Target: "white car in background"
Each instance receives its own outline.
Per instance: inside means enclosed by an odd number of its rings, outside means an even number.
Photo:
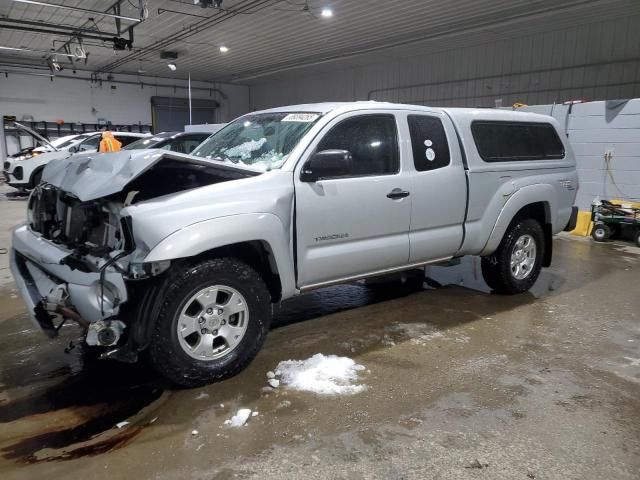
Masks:
[[[80,137],[84,134],[73,134],[54,139],[50,141],[50,144],[58,149],[68,146],[75,142],[76,143],[80,141]],[[50,145],[40,145],[30,149],[31,152],[35,152],[42,153],[52,151]],[[24,154],[26,152],[22,151],[20,153]]]
[[[86,133],[70,138],[56,146],[54,142],[50,142],[36,132],[16,122],[16,126],[26,131],[37,139],[43,145],[29,151],[22,151],[5,159],[3,163],[3,173],[7,184],[21,190],[33,189],[40,181],[45,164],[54,159],[67,158],[75,153],[90,153],[97,152],[101,138],[102,132]],[[149,136],[150,134],[126,132],[114,132],[114,137],[121,142],[123,147],[141,138]],[[42,147],[44,152],[38,151]]]

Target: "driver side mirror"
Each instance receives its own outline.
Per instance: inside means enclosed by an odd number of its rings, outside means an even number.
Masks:
[[[68,151],[71,153],[77,153],[78,151],[78,146],[73,146],[68,149]]]
[[[303,166],[301,174],[301,181],[306,182],[315,182],[322,179],[341,177],[352,175],[352,167],[353,159],[351,153],[346,150],[325,150],[316,153],[311,156]]]

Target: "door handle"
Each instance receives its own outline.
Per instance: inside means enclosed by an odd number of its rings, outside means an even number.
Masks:
[[[392,200],[408,197],[410,194],[410,192],[403,190],[399,188],[394,188],[391,192],[387,194],[387,198],[394,199]]]

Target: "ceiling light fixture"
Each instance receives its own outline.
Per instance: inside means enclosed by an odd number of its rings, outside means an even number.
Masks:
[[[167,65],[170,70],[172,71],[176,71],[177,69],[177,65],[174,63],[168,63]]]
[[[321,12],[321,16],[324,18],[329,18],[333,17],[333,11],[331,8],[327,7],[324,7]]]
[[[47,65],[53,74],[54,74],[63,70],[63,68],[58,61],[56,57],[48,57],[46,60]]]
[[[230,50],[229,49],[228,47],[223,45],[224,46],[220,46],[219,49],[221,53],[226,53]]]

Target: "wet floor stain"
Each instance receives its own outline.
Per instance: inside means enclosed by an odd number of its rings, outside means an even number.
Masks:
[[[46,431],[33,436],[21,439],[17,442],[6,447],[1,448],[0,451],[5,459],[14,460],[25,463],[34,463],[40,461],[66,460],[86,456],[91,456],[107,452],[123,446],[140,433],[143,427],[139,426],[134,426],[116,434],[105,438],[97,437],[112,428],[123,418],[129,418],[160,397],[163,391],[159,389],[142,389],[124,401],[120,400],[116,405],[110,404],[108,410],[97,414],[82,424],[60,430]],[[51,454],[38,455],[44,449],[55,451]]]
[[[72,331],[53,342],[43,339],[37,331],[24,329],[28,321],[23,314],[4,323],[5,336],[0,339],[0,362],[3,366],[0,379],[0,429],[5,432],[0,440],[0,455],[11,462],[26,463],[59,461],[102,454],[122,447],[138,436],[149,423],[155,409],[171,394],[144,363],[134,365],[89,360],[90,356],[79,347],[65,355],[64,348],[70,340],[74,340]],[[353,309],[410,296],[428,289],[446,288],[450,285],[462,285],[484,295],[489,290],[482,280],[477,262],[469,258],[456,267],[429,267],[425,281],[413,279],[368,285],[362,282],[326,288],[286,301],[276,309],[273,324],[274,329]],[[557,288],[562,280],[552,274],[544,274],[535,288],[536,295],[542,295]],[[534,300],[535,296],[529,295],[505,302],[506,306]],[[391,329],[387,343],[404,339],[402,332]],[[115,424],[137,418],[124,428],[117,429]],[[478,316],[468,314],[469,322]]]
[[[163,389],[143,365],[127,365],[108,362],[91,364],[87,362],[81,370],[74,371],[69,368],[56,368],[38,380],[48,383],[57,378],[58,382],[44,388],[33,382],[25,383],[18,390],[18,398],[0,403],[0,427],[6,433],[2,436],[11,436],[11,424],[17,425],[21,433],[7,442],[0,442],[0,453],[5,459],[25,463],[71,459],[80,456],[96,455],[121,447],[137,435],[143,428],[135,422],[127,428],[117,429],[116,424],[132,417],[159,400],[163,394]],[[56,421],[54,417],[62,417],[66,422]],[[20,396],[20,390],[27,390]],[[10,386],[3,382],[5,388]]]

